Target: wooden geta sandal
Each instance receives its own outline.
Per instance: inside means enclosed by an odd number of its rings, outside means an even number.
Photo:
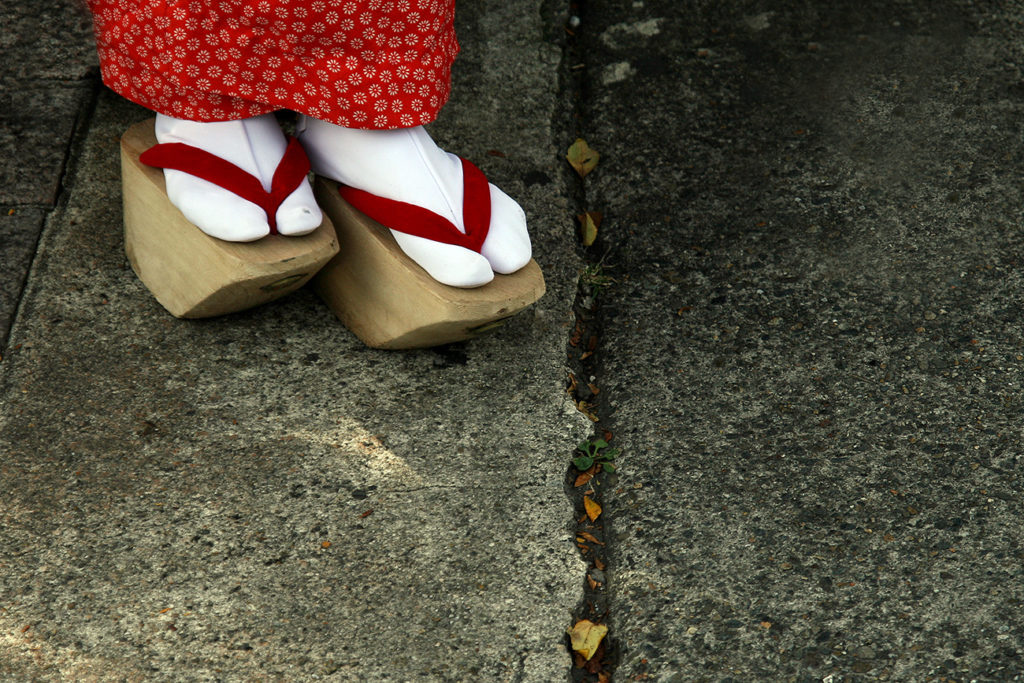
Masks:
[[[339,252],[316,276],[312,285],[333,311],[356,336],[370,347],[390,349],[422,348],[470,339],[500,325],[502,321],[538,300],[545,291],[543,275],[534,260],[512,275],[496,274],[492,282],[477,288],[459,288],[438,283],[401,250],[388,228],[355,208],[342,195],[357,203],[370,199],[371,205],[378,199],[321,177],[315,177],[314,190],[320,207],[331,220],[338,236]],[[430,235],[431,239],[478,249],[486,234],[486,223],[482,234],[468,227],[466,235]],[[418,207],[403,205],[398,211],[416,220]],[[419,216],[419,223],[432,223],[426,216]],[[489,207],[485,219],[489,222]],[[396,226],[402,232],[412,232]],[[487,191],[486,179],[482,190]]]
[[[246,309],[284,296],[305,284],[339,251],[333,227],[328,218],[312,233],[301,236],[270,235],[254,242],[228,242],[208,236],[186,219],[167,197],[163,171],[139,160],[144,153],[158,144],[154,134],[154,120],[150,119],[133,126],[121,137],[121,151],[126,252],[133,269],[161,305],[175,316],[185,318],[209,317]],[[280,192],[276,187],[267,200],[257,202],[266,209],[272,226]],[[187,167],[178,168],[191,173]]]

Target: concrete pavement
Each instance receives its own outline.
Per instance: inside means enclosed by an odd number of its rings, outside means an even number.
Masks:
[[[610,610],[622,653],[617,680],[900,680],[1018,680],[1024,670],[1024,584],[1022,580],[1021,385],[1024,375],[1021,257],[1022,61],[1020,3],[937,2],[739,3],[608,2],[593,0],[583,16],[587,96],[580,117],[588,140],[605,153],[600,171],[587,181],[587,208],[605,211],[606,264],[619,282],[604,294],[602,386],[612,427],[625,454],[620,480],[606,501],[614,530]]]
[[[208,321],[175,321],[153,302],[127,266],[121,245],[117,135],[147,113],[99,89],[84,25],[68,3],[0,10],[6,56],[0,135],[5,144],[0,322],[13,321],[0,366],[0,678],[15,680],[134,680],[553,681],[598,679],[574,667],[563,634],[589,602],[612,628],[607,659],[617,681],[717,681],[1020,680],[1024,674],[1024,621],[1020,387],[1024,371],[1020,199],[1024,8],[1017,2],[606,2],[485,2],[459,4],[460,55],[452,100],[431,131],[442,144],[467,156],[524,205],[549,292],[539,304],[490,336],[447,349],[401,353],[366,350],[308,291],[248,312]],[[576,549],[579,496],[565,496],[573,445],[606,429],[620,449],[619,472],[589,487],[604,510],[596,529],[603,570]],[[598,169],[581,181],[561,157],[578,134],[603,154]],[[605,214],[596,246],[580,249],[572,216],[588,209]],[[569,371],[600,420],[596,425],[577,411],[564,390]]]
[[[591,430],[563,393],[565,341],[579,260],[567,222],[566,177],[551,122],[558,116],[560,51],[535,3],[492,3],[462,10],[464,54],[456,84],[464,94],[434,127],[436,137],[470,157],[527,207],[537,250],[550,283],[545,300],[489,338],[442,352],[393,353],[367,350],[308,291],[247,313],[190,323],[171,318],[149,297],[127,265],[121,241],[117,135],[148,113],[104,90],[72,146],[61,199],[49,212],[3,358],[1,405],[0,678],[15,680],[313,680],[565,680],[571,663],[562,643],[585,571],[569,530],[572,511],[562,485],[572,446]],[[502,99],[478,93],[519,93]]]

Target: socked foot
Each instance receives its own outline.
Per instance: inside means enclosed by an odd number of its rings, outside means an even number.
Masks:
[[[269,191],[274,173],[284,154],[287,142],[273,115],[269,114],[247,119],[221,122],[194,122],[157,114],[156,137],[159,143],[182,143],[201,149],[227,161],[259,179],[265,191]],[[179,170],[164,169],[168,198],[189,220],[207,234],[223,240],[244,242],[256,240],[271,233],[267,215],[261,207],[215,184]],[[307,180],[281,203],[276,212],[277,231],[285,235],[299,235],[311,232],[321,224],[322,216]]]
[[[463,200],[463,176],[461,159],[440,149],[422,127],[380,131],[345,128],[302,116],[299,137],[307,152],[314,172],[339,182],[384,198],[416,205],[440,215],[465,234],[462,212]],[[488,233],[479,253],[466,248],[407,234],[396,229],[391,231],[402,250],[439,282],[457,287],[476,287],[490,282],[495,272],[505,274],[514,272],[529,263],[531,250],[524,212],[518,204],[494,185],[490,185],[491,219]]]

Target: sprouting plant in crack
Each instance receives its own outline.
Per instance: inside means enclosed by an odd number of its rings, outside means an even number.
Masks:
[[[615,282],[615,280],[605,272],[605,267],[600,263],[587,265],[581,276],[581,282],[583,286],[589,289],[589,294],[591,298],[596,298],[601,291]]]
[[[580,277],[580,282],[583,287],[587,289],[591,299],[595,299],[600,292],[611,285],[616,282],[606,271],[613,266],[606,266],[605,262],[613,247],[609,247],[597,262],[588,264],[584,269]]]
[[[612,461],[620,454],[619,449],[609,448],[609,444],[603,439],[598,439],[593,441],[583,441],[576,447],[582,454],[573,459],[573,465],[580,471],[589,470],[596,462],[606,472],[611,473],[615,472],[615,466]]]

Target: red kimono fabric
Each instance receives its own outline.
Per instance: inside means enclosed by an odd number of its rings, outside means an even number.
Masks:
[[[453,24],[455,0],[88,0],[93,16],[103,80],[114,91],[146,107],[171,117],[199,121],[235,120],[287,108],[338,125],[355,128],[384,129],[416,126],[433,120],[450,93],[450,68],[458,49]]]

